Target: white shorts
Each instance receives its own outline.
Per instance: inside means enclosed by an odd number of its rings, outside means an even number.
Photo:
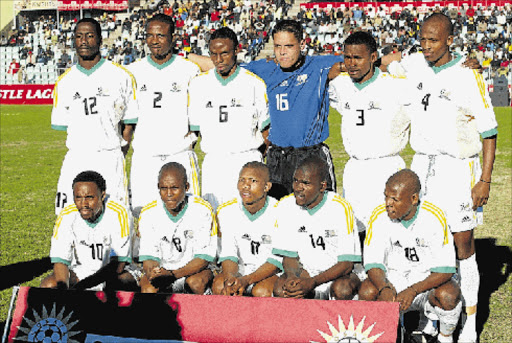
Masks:
[[[421,200],[427,200],[440,207],[446,214],[449,226],[452,233],[473,230],[476,226],[476,213],[472,210],[473,204],[471,194],[471,190],[479,179],[481,174],[481,168],[478,156],[465,159],[459,159],[444,155],[429,155],[415,154],[412,162],[411,169],[417,173],[421,182]]]
[[[143,206],[160,197],[157,186],[158,182],[158,175],[160,170],[163,165],[169,162],[177,162],[183,165],[187,172],[188,181],[190,185],[189,192],[199,196],[200,195],[199,182],[199,167],[195,151],[187,150],[176,154],[170,155],[149,156],[142,153],[133,152],[130,175],[130,200],[133,213],[137,218]]]
[[[241,169],[247,162],[254,161],[258,161],[262,162],[262,154],[257,150],[252,150],[244,152],[229,154],[222,154],[210,153],[206,154],[202,166],[202,197],[209,202],[215,210],[220,204],[233,198],[238,195],[237,184]]]
[[[397,155],[395,156],[364,160],[358,160],[351,157],[345,165],[343,176],[343,196],[351,205],[353,209],[356,222],[359,232],[366,230],[366,226],[374,209],[385,201],[383,193],[384,193],[385,185],[388,179],[391,175],[405,167],[405,163],[401,157]]]
[[[112,150],[108,151],[104,151],[84,154],[83,152],[76,152],[68,151],[63,162],[57,188],[55,212],[58,215],[63,208],[68,205],[73,203],[73,192],[72,183],[75,177],[80,173],[84,171],[91,170],[95,171],[102,175],[106,182],[106,192],[111,199],[115,199],[121,203],[127,206],[128,202],[127,182],[125,170],[125,160],[121,150]]]

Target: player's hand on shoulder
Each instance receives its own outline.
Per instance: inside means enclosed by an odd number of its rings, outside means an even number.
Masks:
[[[343,72],[347,72],[345,71],[347,70],[343,62],[336,62],[330,69],[328,75],[328,80],[330,81],[337,77],[338,76]]]

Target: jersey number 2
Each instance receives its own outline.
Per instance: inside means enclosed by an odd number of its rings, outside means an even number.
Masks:
[[[154,92],[155,96],[156,95],[153,101],[153,107],[156,108],[161,108],[161,105],[159,103],[161,100],[163,95],[162,92]]]

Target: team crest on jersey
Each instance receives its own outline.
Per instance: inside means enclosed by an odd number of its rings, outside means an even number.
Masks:
[[[261,238],[261,243],[264,244],[271,244],[272,242],[271,236],[269,235],[262,235]]]
[[[370,101],[369,106],[369,110],[381,110],[381,107],[380,109],[379,104],[372,101]]]
[[[306,226],[301,226],[298,230],[298,232],[307,232],[306,228],[304,227]]]
[[[231,106],[229,107],[242,107],[241,101],[240,99],[232,98],[231,101]]]
[[[185,230],[184,233],[184,237],[190,239],[192,239],[194,237],[194,233],[193,230]]]
[[[173,92],[181,92],[182,89],[181,88],[175,81],[171,86],[171,87],[170,91]]]
[[[442,89],[440,93],[439,98],[444,99],[450,101],[451,101],[450,97],[451,93],[445,89]]]
[[[250,242],[251,238],[250,235],[246,233],[242,235],[242,239],[249,240]]]
[[[308,75],[306,74],[301,74],[303,75],[298,75],[296,80],[297,80],[296,86],[299,86],[306,83],[307,81]]]
[[[288,80],[285,80],[278,86],[283,87],[287,87],[288,85]]]
[[[422,90],[423,87],[422,82],[420,82],[417,87],[418,90]]]
[[[140,89],[141,92],[147,91],[147,87],[145,84],[143,85],[142,86]]]
[[[98,87],[97,97],[98,96],[109,96],[108,91],[109,90],[105,90],[101,87]]]
[[[208,108],[213,108],[212,103],[211,101],[208,101],[205,107]]]
[[[425,241],[425,239],[421,238],[416,238],[416,245],[419,247],[426,247],[428,246]]]
[[[348,102],[347,103],[346,101],[345,106],[344,108],[348,110],[350,110],[350,106]]]
[[[76,92],[73,97],[73,100],[76,100],[81,98],[81,95],[77,92]]]
[[[337,237],[337,232],[334,230],[325,230],[325,236],[326,238],[333,237]]]

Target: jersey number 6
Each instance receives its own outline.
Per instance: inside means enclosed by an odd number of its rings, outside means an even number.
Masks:
[[[223,105],[222,105],[220,106],[219,107],[219,122],[227,122],[228,120],[228,112],[226,110],[227,106]]]

